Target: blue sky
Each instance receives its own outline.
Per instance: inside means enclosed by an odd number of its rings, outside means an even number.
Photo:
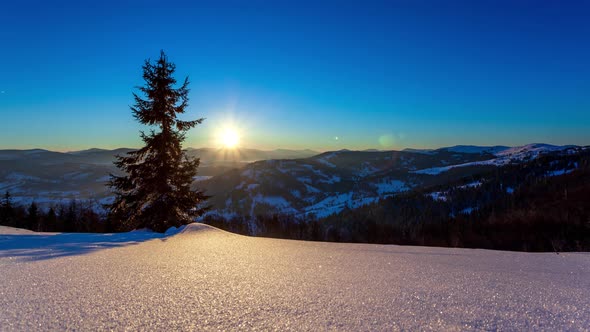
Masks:
[[[257,148],[309,148],[319,150],[376,148],[380,149],[425,148],[464,144],[491,145],[517,145],[535,142],[588,145],[590,138],[590,1],[386,1],[220,1],[204,2],[144,1],[140,2],[22,1],[1,4],[0,17],[0,148],[40,148],[68,150],[141,146],[137,131],[143,128],[133,120],[129,107],[135,87],[142,84],[141,67],[145,58],[157,58],[162,48],[176,65],[178,79],[189,76],[191,82],[190,105],[187,118],[206,117],[206,121],[189,133],[185,145],[194,147],[215,146],[217,132],[231,126],[240,132],[242,146]]]

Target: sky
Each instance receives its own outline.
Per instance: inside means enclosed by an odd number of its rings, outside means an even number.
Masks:
[[[138,133],[144,128],[131,116],[132,95],[143,82],[141,67],[145,59],[156,59],[162,49],[176,65],[177,79],[190,78],[190,105],[183,119],[207,118],[188,134],[184,147],[217,147],[220,133],[229,128],[239,133],[241,146],[262,149],[286,148],[315,150],[432,148],[462,144],[485,145],[518,145],[538,143],[590,145],[590,1],[391,1],[136,1],[19,1],[2,2],[0,9],[0,149],[42,148],[61,151],[142,146]]]

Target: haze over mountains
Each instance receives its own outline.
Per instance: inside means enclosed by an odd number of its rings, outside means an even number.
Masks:
[[[458,146],[429,150],[408,149],[401,151],[352,151],[344,150],[320,153],[310,150],[279,150],[265,151],[253,149],[188,149],[187,154],[201,158],[199,174],[195,180],[210,195],[214,213],[225,216],[238,215],[254,216],[259,213],[281,213],[294,215],[323,217],[338,212],[347,207],[358,207],[401,192],[427,188],[459,179],[482,170],[533,159],[544,153],[573,153],[583,148],[575,146],[556,146],[545,144],[530,144],[522,147],[495,146],[491,147],[469,146]],[[27,203],[34,201],[43,207],[73,199],[93,201],[98,208],[100,204],[109,202],[111,194],[106,186],[110,173],[118,173],[112,162],[115,155],[128,153],[131,149],[122,148],[114,150],[93,149],[63,153],[38,149],[28,150],[0,150],[0,192],[9,191],[18,202]]]

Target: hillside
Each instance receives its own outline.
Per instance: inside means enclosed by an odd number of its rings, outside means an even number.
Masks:
[[[246,237],[224,232],[203,224],[191,224],[178,234],[165,236],[147,232],[123,233],[114,238],[106,234],[66,234],[14,233],[5,227],[0,235],[0,325],[3,331],[46,330],[253,330],[295,330],[299,331],[346,330],[582,330],[590,329],[590,257],[589,253],[537,254],[479,250],[308,242]]]
[[[584,148],[569,146],[555,146],[544,144],[532,144],[513,148],[497,146],[491,147],[460,146],[424,151],[352,151],[344,150],[324,153],[309,158],[288,160],[271,160],[256,162],[211,178],[198,184],[212,196],[213,214],[226,218],[276,214],[291,215],[301,218],[322,218],[336,214],[346,209],[353,209],[410,191],[422,191],[439,186],[446,186],[505,166],[523,164],[545,155],[565,156],[580,153]]]
[[[0,150],[0,192],[9,191],[16,201],[29,204],[33,201],[46,208],[52,204],[61,203],[66,203],[73,199],[95,201],[95,208],[100,208],[99,204],[110,202],[111,193],[105,185],[109,179],[109,174],[119,174],[118,170],[113,164],[116,155],[123,155],[132,150],[125,148],[111,150],[95,149],[67,152],[56,152],[39,149],[25,150]],[[318,153],[310,150],[286,150],[282,149],[267,151],[252,149],[236,149],[232,150],[203,148],[199,149],[186,149],[189,156],[202,158],[198,176],[195,181],[201,181],[230,170],[240,168],[253,161],[280,158],[284,159],[309,157]]]

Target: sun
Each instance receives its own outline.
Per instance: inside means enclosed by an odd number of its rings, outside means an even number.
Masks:
[[[239,145],[240,139],[240,137],[237,131],[229,128],[224,130],[220,137],[222,146],[225,148],[235,148]]]

